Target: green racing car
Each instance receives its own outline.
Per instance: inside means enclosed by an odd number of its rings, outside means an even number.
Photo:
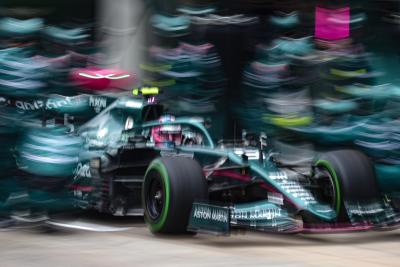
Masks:
[[[123,97],[118,99],[95,117],[69,134],[83,139],[83,147],[77,156],[69,186],[76,206],[119,216],[143,215],[152,233],[180,234],[190,232],[202,232],[216,234],[227,234],[236,229],[248,229],[266,232],[291,233],[306,232],[330,232],[396,228],[400,221],[399,212],[400,205],[397,185],[382,187],[371,160],[361,152],[351,149],[344,149],[329,151],[319,151],[313,155],[312,160],[306,160],[295,152],[285,156],[272,149],[265,134],[244,133],[240,140],[224,140],[214,144],[203,119],[194,117],[177,118],[165,114],[163,106],[157,103],[154,97],[144,98]],[[32,157],[25,160],[24,170],[34,172],[35,165],[28,162],[40,161],[44,157]]]

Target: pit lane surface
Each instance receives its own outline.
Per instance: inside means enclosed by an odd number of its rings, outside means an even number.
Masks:
[[[233,235],[229,237],[220,237],[205,235],[178,237],[154,237],[147,229],[140,218],[116,218],[94,214],[86,214],[77,217],[65,219],[58,221],[75,228],[34,228],[12,229],[0,232],[0,266],[38,266],[42,267],[51,266],[147,266],[304,266],[400,266],[400,231],[386,232],[377,232],[325,235],[277,235],[249,232],[244,235]]]

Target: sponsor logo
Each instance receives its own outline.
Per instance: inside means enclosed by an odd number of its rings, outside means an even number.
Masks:
[[[285,182],[288,180],[288,177],[286,173],[284,172],[272,172],[269,174],[269,178],[273,179],[273,180]]]
[[[269,178],[277,182],[286,193],[290,194],[295,198],[297,198],[301,200],[307,204],[313,204],[317,203],[317,202],[313,195],[306,189],[296,180],[292,178],[290,180],[286,172],[272,172],[269,174]]]
[[[231,216],[231,219],[238,220],[236,219],[247,220],[273,220],[273,219],[281,217],[281,209],[277,208],[273,208],[275,209],[264,209],[244,210],[234,210],[234,211]]]
[[[356,215],[360,216],[367,215],[375,215],[381,213],[382,213],[386,210],[378,203],[369,204],[363,203],[364,204],[360,203],[352,204],[346,203],[346,207],[349,213],[351,213],[351,215]]]
[[[89,101],[89,106],[94,108],[95,112],[98,113],[103,109],[106,108],[107,104],[107,99],[103,97],[90,96]]]
[[[195,208],[193,214],[193,218],[205,220],[209,220],[219,222],[227,223],[228,221],[228,210],[219,209],[206,206],[195,206]]]
[[[44,106],[44,102],[41,100],[37,100],[32,102],[16,101],[15,103],[15,106],[18,108],[27,111],[25,110],[30,110],[30,111],[42,109]]]
[[[73,170],[75,171],[73,172],[76,178],[79,177],[89,178],[93,177],[91,175],[90,168],[89,164],[86,164],[78,163],[77,167]]]
[[[57,109],[71,104],[71,99],[67,97],[66,98],[59,100],[48,99],[47,101],[39,100],[35,100],[30,102],[22,101],[18,100],[14,102],[16,107],[25,111],[33,111],[43,109],[43,108],[47,110]]]
[[[282,194],[273,192],[268,192],[268,202],[279,205],[283,205],[284,199]]]

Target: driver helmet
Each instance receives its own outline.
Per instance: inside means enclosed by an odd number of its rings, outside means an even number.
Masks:
[[[152,128],[152,132],[151,135],[155,145],[165,144],[168,145],[180,145],[182,141],[182,132],[181,125],[177,124],[167,124],[175,121],[175,117],[171,115],[165,115],[161,117],[160,116],[159,122],[163,125],[156,126]]]

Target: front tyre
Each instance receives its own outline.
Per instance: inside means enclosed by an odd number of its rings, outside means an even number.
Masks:
[[[187,226],[193,202],[196,200],[208,200],[208,192],[207,183],[200,165],[194,159],[179,157],[162,157],[152,161],[147,170],[145,175],[142,193],[145,220],[150,229],[153,233],[178,234],[186,233]]]
[[[361,152],[354,150],[347,149],[345,150],[337,150],[326,153],[314,164],[319,171],[325,172],[325,177],[329,179],[329,183],[325,183],[327,186],[329,194],[324,198],[330,200],[332,207],[336,212],[338,221],[347,221],[348,219],[346,210],[344,205],[345,201],[366,201],[374,199],[379,196],[378,187],[375,178],[375,173],[373,165],[370,159]]]

